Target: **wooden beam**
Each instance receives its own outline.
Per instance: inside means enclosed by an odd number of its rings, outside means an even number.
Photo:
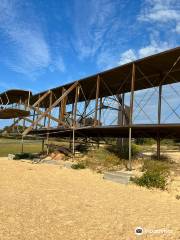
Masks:
[[[101,118],[102,106],[102,97],[100,97],[100,101],[99,112],[99,119],[98,124],[99,126],[101,122]]]
[[[46,109],[45,112],[43,112],[36,107],[30,106],[28,107],[32,109],[35,111],[39,114],[41,115],[45,113],[45,114],[44,118],[45,116],[49,118],[50,118],[55,121],[61,124],[62,125],[63,124],[64,126],[64,123],[55,117],[47,113],[46,114]],[[35,122],[34,120],[33,122]]]
[[[60,102],[61,106],[60,119],[62,121],[64,121],[64,119],[66,111],[66,107],[67,97],[66,97]],[[62,96],[66,91],[66,90],[63,86],[62,91]]]
[[[24,118],[26,117],[22,118],[24,119],[28,122],[33,123],[33,120],[32,120],[28,118]],[[37,125],[40,127],[45,127],[43,125],[38,123]]]
[[[129,167],[128,165],[129,170],[132,170],[132,138],[131,140],[132,136],[132,128],[131,128],[133,121],[133,111],[134,97],[134,93],[135,77],[135,65],[133,62],[132,68],[132,72],[131,87],[131,91],[130,106],[130,112],[129,127]]]
[[[100,79],[99,74],[97,78],[96,89],[96,98],[95,111],[94,126],[98,125],[97,124],[97,120],[98,106],[99,95],[100,83]]]
[[[50,90],[46,92],[31,106],[35,107],[41,103],[51,92],[51,90]]]
[[[28,128],[23,132],[23,135],[27,135],[40,120],[44,118],[44,117],[46,114],[49,118],[50,116],[53,117],[47,113],[51,112],[49,111],[58,105],[73,89],[79,84],[77,80],[75,83],[70,86],[64,94],[51,105],[51,107],[49,107],[44,113],[43,112],[35,122],[34,120],[34,123]],[[58,121],[59,123],[59,120]]]
[[[161,122],[161,106],[162,92],[162,85],[160,85],[159,88],[159,92],[158,96],[159,94],[158,99],[158,124],[162,123]]]
[[[76,127],[76,121],[77,107],[78,97],[79,99],[80,87],[78,86],[76,86],[75,100],[74,105],[73,120],[73,127]]]
[[[51,109],[52,103],[52,90],[51,93],[49,97],[49,106]],[[50,124],[51,118],[48,118],[48,128],[50,128]],[[50,109],[49,115],[51,115],[51,111]]]

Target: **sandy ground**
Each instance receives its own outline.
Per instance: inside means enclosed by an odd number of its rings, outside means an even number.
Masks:
[[[41,164],[33,164],[25,162],[1,159],[0,160],[0,239],[5,240],[9,239],[14,240],[47,240],[82,240],[91,240],[140,239],[180,239],[180,201],[169,195],[168,193],[155,190],[151,191],[134,185],[127,186],[107,181],[102,179],[102,175],[94,173],[88,170],[82,170],[60,169],[59,165]],[[145,231],[156,230],[156,233],[149,233],[138,236],[134,235],[134,230],[137,226],[141,226]],[[164,233],[157,233],[163,231],[164,228]]]

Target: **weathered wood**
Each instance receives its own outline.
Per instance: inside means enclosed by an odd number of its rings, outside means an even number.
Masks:
[[[60,119],[62,121],[64,121],[66,111],[66,107],[67,97],[66,97],[60,102],[61,106]],[[66,89],[64,88],[62,88],[62,96],[66,91]]]
[[[52,90],[49,97],[49,106],[51,109],[52,103]],[[50,128],[50,122],[51,118],[48,118],[48,128]],[[51,115],[51,111],[50,109],[49,115]]]
[[[52,119],[52,116],[48,114],[50,110],[57,106],[74,88],[79,84],[78,81],[76,82],[72,85],[69,88],[64,94],[51,105],[51,107],[49,107],[44,113],[43,112],[35,122],[34,120],[34,123],[23,132],[23,135],[27,135],[40,120],[44,118],[45,114],[46,115],[49,117],[51,116]],[[59,123],[59,120],[58,121]]]
[[[51,92],[51,90],[50,90],[46,92],[31,106],[35,107],[43,101]]]
[[[79,96],[79,92],[80,90],[79,86],[76,86],[75,101],[74,106],[73,121],[73,125],[75,128],[76,124],[76,120],[77,108],[77,104]]]
[[[132,131],[131,127],[133,122],[133,110],[134,98],[134,94],[135,78],[135,65],[133,62],[132,68],[132,72],[131,87],[131,91],[130,106],[130,114],[129,129],[129,166],[128,166],[130,171],[131,169],[132,171],[132,141],[131,139],[132,135]]]
[[[99,95],[100,83],[100,79],[99,74],[97,78],[96,91],[96,100],[95,109],[95,113],[94,126],[98,125],[97,124],[97,120],[98,106]]]

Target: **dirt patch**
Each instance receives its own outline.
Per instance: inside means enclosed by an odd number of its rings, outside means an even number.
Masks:
[[[61,239],[74,240],[86,240],[137,239],[179,239],[180,235],[180,229],[179,225],[180,217],[180,202],[166,192],[155,190],[149,190],[133,185],[124,186],[124,185],[103,180],[101,175],[88,170],[83,170],[61,169],[58,165],[36,164],[32,164],[28,162],[15,161],[4,158],[0,160],[0,239],[27,240],[44,240],[48,239],[57,240]],[[141,236],[136,237],[134,230],[138,225],[147,230],[154,230],[163,229],[168,230],[164,233],[151,233]]]

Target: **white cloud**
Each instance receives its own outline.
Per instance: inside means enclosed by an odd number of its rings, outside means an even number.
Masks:
[[[147,46],[142,47],[138,50],[136,51],[132,49],[130,49],[126,51],[121,54],[120,61],[117,63],[120,65],[122,65],[126,63],[131,62],[134,60],[143,58],[157,53],[162,52],[170,48],[171,48],[171,46],[168,42],[156,41],[153,38],[150,43],[151,44],[145,45]]]
[[[134,61],[137,57],[135,51],[131,49],[128,50],[123,53],[122,54],[120,58],[120,60],[118,64],[121,65],[126,64],[124,63],[128,63]]]
[[[145,0],[140,13],[137,20],[151,22],[155,22],[163,24],[166,24],[170,22],[174,22],[177,28],[180,22],[180,2],[177,0]]]
[[[156,54],[157,53],[162,52],[170,48],[170,45],[166,42],[160,42],[162,41],[157,42],[154,40],[152,40],[150,44],[146,46],[141,48],[140,50],[139,48],[138,54],[139,58],[141,58],[152,55],[152,54]]]

